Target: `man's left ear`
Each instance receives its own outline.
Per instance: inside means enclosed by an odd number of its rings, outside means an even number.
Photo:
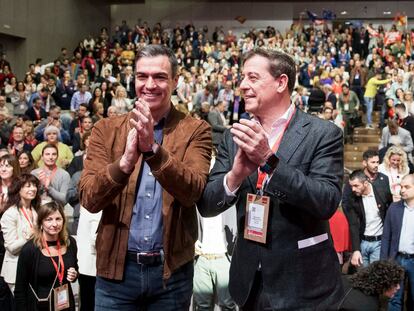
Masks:
[[[279,82],[279,83],[276,88],[278,93],[282,93],[283,92],[287,89],[288,85],[288,76],[285,74],[283,74],[278,78]]]

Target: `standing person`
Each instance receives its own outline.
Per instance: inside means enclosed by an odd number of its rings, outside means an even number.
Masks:
[[[16,311],[36,311],[57,310],[56,307],[52,309],[57,303],[62,307],[58,310],[75,311],[75,302],[70,282],[74,282],[78,276],[77,253],[77,248],[75,239],[68,235],[63,207],[59,204],[53,201],[40,206],[36,225],[34,230],[33,239],[28,242],[23,246],[18,262],[17,269],[15,293]],[[67,298],[59,301],[54,300],[58,292],[62,298]]]
[[[404,268],[406,277],[409,285],[407,301],[414,305],[414,175],[406,175],[401,182],[401,201],[393,203],[389,208],[384,223],[384,231],[382,239],[381,254],[381,259],[387,259],[394,260]],[[389,301],[388,310],[392,311],[403,310],[404,304],[404,279],[400,284],[400,288],[394,297]]]
[[[216,303],[222,311],[227,311],[236,310],[236,303],[231,299],[228,287],[229,279],[229,273],[231,258],[235,242],[237,229],[236,216],[236,208],[233,206],[221,214],[214,217],[207,218],[201,217],[198,213],[198,239],[195,245],[195,249],[196,257],[194,269],[194,283],[193,298],[194,310],[201,311],[212,311]],[[213,167],[215,159],[214,154],[211,163],[211,168]]]
[[[356,170],[349,176],[349,183],[353,193],[348,206],[344,211],[348,221],[350,229],[353,253],[351,260],[351,264],[358,267],[362,265],[366,267],[371,263],[379,260],[380,256],[381,240],[383,229],[383,224],[388,207],[392,202],[392,197],[388,188],[380,192],[376,189],[362,170]]]
[[[91,212],[103,211],[96,242],[97,258],[97,274],[95,300],[95,310],[135,310],[139,308],[158,310],[188,310],[192,293],[194,246],[197,234],[197,220],[195,203],[200,197],[207,179],[211,152],[211,135],[209,125],[204,121],[198,120],[177,111],[171,103],[171,95],[178,82],[177,70],[178,64],[173,52],[164,46],[148,45],[138,52],[136,63],[136,93],[139,98],[133,111],[125,115],[101,120],[93,129],[80,183],[81,205]]]
[[[202,198],[197,207],[204,218],[214,216],[237,204],[238,238],[232,258],[229,288],[232,299],[245,310],[282,309],[286,310],[313,309],[327,309],[341,297],[342,293],[338,259],[329,236],[327,220],[333,215],[339,203],[343,166],[343,147],[341,130],[333,124],[313,117],[297,109],[289,100],[295,81],[295,63],[291,57],[282,52],[260,49],[245,54],[242,81],[240,87],[244,95],[246,111],[252,114],[255,120],[241,120],[225,133],[223,140],[219,146],[218,155]]]
[[[34,228],[37,218],[37,210],[40,206],[39,183],[36,177],[29,174],[23,174],[12,184],[6,209],[1,219],[1,228],[4,239],[4,244],[6,251],[3,264],[1,271],[1,275],[8,284],[11,291],[14,291],[18,258],[22,248],[26,242],[32,238]]]
[[[367,121],[366,128],[370,128],[372,129],[374,128],[372,124],[372,113],[374,105],[374,99],[377,93],[377,90],[378,86],[383,85],[388,83],[392,80],[390,79],[381,79],[382,77],[382,71],[378,68],[375,73],[375,76],[369,79],[366,85],[366,89],[364,95],[364,103],[366,107],[366,113]]]
[[[213,144],[216,149],[218,145],[219,145],[222,139],[224,131],[228,128],[226,125],[226,119],[224,115],[224,113],[226,105],[224,102],[219,102],[208,114],[208,121],[212,128],[212,138]]]
[[[402,179],[405,175],[409,174],[409,169],[408,165],[407,154],[400,148],[396,146],[391,146],[387,151],[384,157],[383,162],[379,166],[378,170],[382,173],[388,177],[390,190],[393,196],[393,201],[398,201],[401,199],[400,194],[400,184]]]
[[[96,273],[96,234],[101,217],[102,212],[96,213],[91,213],[81,206],[80,211],[79,222],[77,230],[77,235],[79,272],[80,306],[80,311],[87,311],[95,309],[95,295]],[[74,176],[81,173],[77,172]]]
[[[352,124],[358,116],[358,113],[360,102],[357,95],[354,91],[350,90],[348,84],[344,83],[342,86],[342,92],[339,96],[338,101],[338,107],[341,112],[343,119],[345,123],[344,130],[344,135],[346,140],[351,140],[352,142],[354,124]]]
[[[374,150],[368,150],[363,153],[362,169],[364,173],[372,184],[374,188],[376,188],[378,192],[382,193],[386,193],[389,188],[389,181],[388,177],[384,174],[379,172],[379,156],[378,151]],[[352,190],[350,184],[346,183],[344,186],[342,198],[342,206],[344,210],[348,210],[349,205],[352,197]]]

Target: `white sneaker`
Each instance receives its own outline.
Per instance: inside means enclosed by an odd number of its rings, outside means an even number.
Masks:
[[[370,127],[371,126],[367,124],[365,127],[365,129],[369,129]]]

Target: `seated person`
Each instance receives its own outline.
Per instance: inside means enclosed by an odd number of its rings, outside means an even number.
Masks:
[[[58,152],[57,166],[62,168],[66,168],[72,160],[74,156],[70,148],[65,144],[59,141],[60,129],[53,125],[49,125],[44,131],[44,135],[45,141],[39,144],[33,149],[32,154],[36,164],[39,168],[45,166],[41,157],[44,146],[49,144],[56,145]]]

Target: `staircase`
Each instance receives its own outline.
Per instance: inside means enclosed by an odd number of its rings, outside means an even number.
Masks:
[[[344,149],[344,154],[345,170],[350,171],[362,168],[362,156],[365,151],[369,149],[377,150],[381,139],[381,130],[377,128],[375,129],[367,129],[364,127],[354,128],[353,144],[345,144]],[[379,124],[380,113],[379,111],[373,111],[373,124]]]

